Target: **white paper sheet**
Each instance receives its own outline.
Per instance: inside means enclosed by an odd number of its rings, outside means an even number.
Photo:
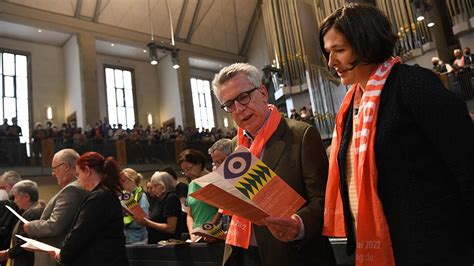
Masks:
[[[25,223],[25,224],[29,222],[28,220],[27,220],[19,214],[13,209],[10,206],[6,205],[4,206],[10,211],[24,223]]]
[[[50,253],[53,252],[56,254],[60,252],[60,249],[57,248],[33,239],[28,238],[17,234],[16,237],[17,237],[27,242],[20,246],[28,250],[38,251],[42,251]]]

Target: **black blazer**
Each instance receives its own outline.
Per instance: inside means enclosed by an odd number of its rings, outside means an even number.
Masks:
[[[115,193],[100,185],[98,185],[85,199],[75,219],[73,227],[67,236],[60,253],[61,263],[65,265],[111,265],[120,266],[128,264],[125,247],[125,241],[122,209],[118,198]]]
[[[11,266],[33,266],[35,258],[35,253],[24,249],[20,246],[26,242],[16,237],[17,234],[28,237],[26,233],[23,228],[24,223],[21,221],[17,221],[12,232],[12,236],[11,240],[12,246],[8,251],[8,255],[12,261]],[[39,208],[36,204],[25,211],[22,215],[27,221],[35,220],[40,218],[44,208]]]
[[[472,230],[474,223],[474,130],[464,102],[444,87],[436,76],[430,70],[401,64],[394,66],[382,91],[375,138],[375,152],[378,175],[378,192],[388,224],[396,263],[398,265],[471,265]]]

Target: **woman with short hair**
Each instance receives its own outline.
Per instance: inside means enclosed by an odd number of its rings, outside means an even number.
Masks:
[[[144,218],[144,223],[147,227],[148,231],[148,244],[155,244],[162,240],[177,239],[181,239],[181,230],[179,226],[182,218],[180,201],[175,192],[175,188],[173,178],[171,175],[165,172],[155,172],[150,180],[152,187],[152,194],[160,200],[154,208],[150,209],[150,213],[149,218]]]
[[[323,234],[328,236],[347,237],[347,251],[352,254],[355,250],[356,265],[472,265],[472,226],[474,222],[474,134],[465,103],[444,87],[438,78],[428,69],[402,64],[400,58],[392,56],[397,39],[389,20],[383,12],[372,5],[362,4],[350,4],[337,10],[321,23],[319,32],[321,48],[330,68],[340,77],[342,85],[350,86],[336,117],[335,136],[332,140],[328,179],[326,191]]]

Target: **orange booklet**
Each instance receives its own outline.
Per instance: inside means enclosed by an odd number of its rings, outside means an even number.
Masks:
[[[145,212],[140,206],[138,202],[132,197],[131,197],[127,200],[122,200],[121,203],[123,209],[128,213],[134,217],[134,218],[139,220],[147,216]]]
[[[202,188],[191,194],[195,198],[221,209],[230,211],[234,214],[246,219],[260,226],[264,218],[268,216],[283,217],[289,217],[304,205],[305,200],[274,172],[260,160],[256,157],[245,147],[238,147],[236,151],[228,156],[224,162],[214,171],[200,178],[193,180]]]

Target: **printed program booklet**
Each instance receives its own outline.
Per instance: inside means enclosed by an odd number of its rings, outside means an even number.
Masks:
[[[288,218],[304,205],[305,200],[271,169],[251,153],[247,148],[240,146],[231,154],[226,159],[216,170],[200,178],[193,180],[202,188],[191,194],[195,198],[221,209],[229,211],[258,225],[262,225],[263,219],[269,216]]]

